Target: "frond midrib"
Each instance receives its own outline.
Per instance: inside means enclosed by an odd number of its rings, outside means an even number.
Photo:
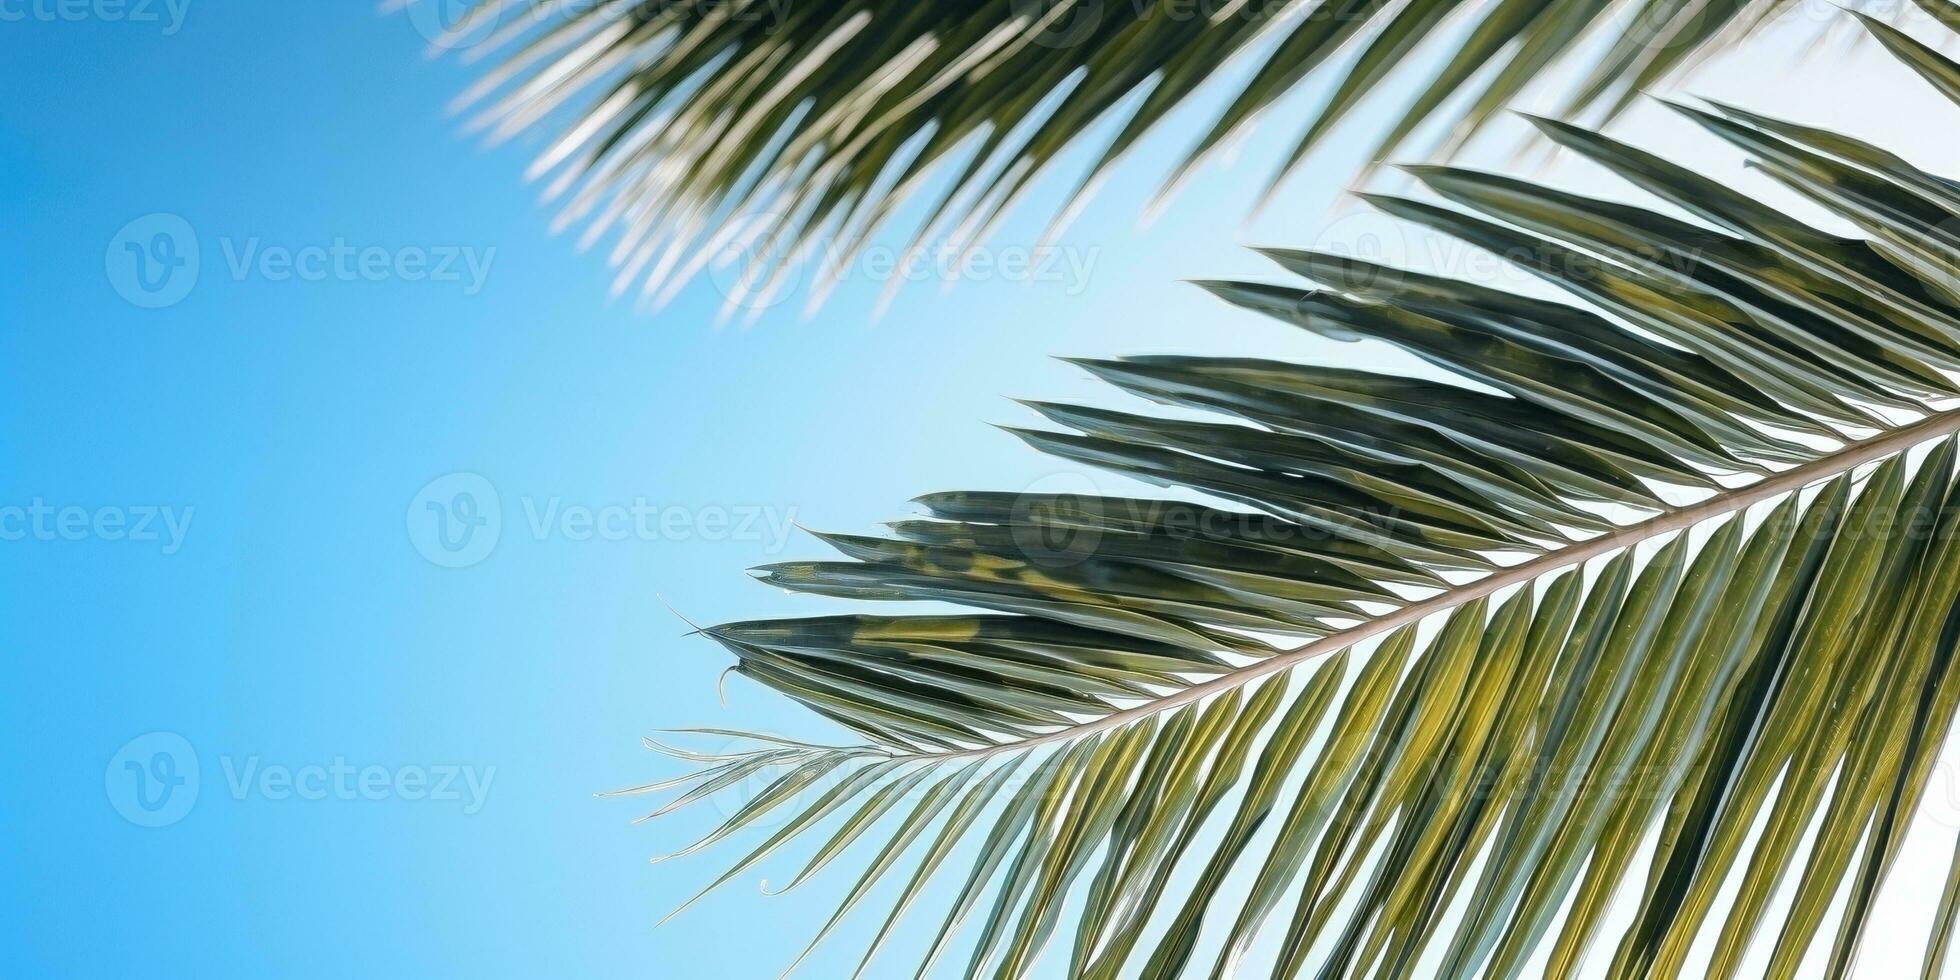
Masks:
[[[894,759],[937,762],[994,756],[1077,739],[1113,729],[1250,684],[1257,679],[1281,672],[1516,585],[1529,583],[1551,573],[1737,511],[1911,449],[1923,443],[1960,432],[1960,406],[1955,406],[1865,440],[1848,443],[1834,452],[1747,485],[1726,490],[1694,504],[1668,509],[1654,516],[1500,570],[1164,696],[1064,728],[1013,741],[955,751],[894,753]]]

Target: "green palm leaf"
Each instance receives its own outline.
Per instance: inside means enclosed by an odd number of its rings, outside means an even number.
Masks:
[[[1861,142],[1720,106],[1679,111],[1750,153],[1756,166],[1855,227],[1861,238],[1826,233],[1694,172],[1580,128],[1543,121],[1548,136],[1700,218],[1702,224],[1479,172],[1418,167],[1420,181],[1458,208],[1389,197],[1375,202],[1398,216],[1492,250],[1583,301],[1572,306],[1307,251],[1270,254],[1315,287],[1211,284],[1219,296],[1335,338],[1382,340],[1425,359],[1473,386],[1259,360],[1161,356],[1081,363],[1117,389],[1180,409],[1176,418],[1040,403],[1056,430],[1022,433],[1035,446],[1069,459],[1231,502],[1231,507],[1103,496],[938,493],[888,537],[824,535],[845,560],[772,565],[763,580],[793,590],[854,599],[953,601],[980,613],[908,616],[850,615],[726,624],[703,631],[735,655],[737,669],[861,735],[865,744],[835,749],[775,741],[707,764],[670,808],[765,772],[766,787],[696,848],[777,815],[781,826],[717,885],[803,833],[817,843],[795,886],[867,836],[877,844],[837,916],[918,851],[879,944],[955,852],[972,855],[921,973],[970,935],[964,974],[1021,977],[1046,955],[1078,977],[1240,976],[1273,948],[1272,975],[1520,976],[1542,951],[1549,976],[1572,977],[1589,958],[1615,977],[1680,976],[1698,936],[1714,937],[1708,976],[1735,976],[1752,944],[1768,944],[1770,976],[1789,977],[1811,955],[1844,976],[1960,704],[1960,385],[1960,186]],[[1956,68],[1928,47],[1888,34],[1887,44],[1937,85]],[[1945,954],[1957,883],[1926,954],[1930,976]],[[1607,911],[1617,898],[1633,903],[1630,923],[1610,935]]]
[[[1064,221],[1109,167],[1206,82],[1243,54],[1258,66],[1175,167],[1170,187],[1347,47],[1358,51],[1271,180],[1269,192],[1368,96],[1405,71],[1424,43],[1464,28],[1462,44],[1399,116],[1371,155],[1378,163],[1406,144],[1426,121],[1451,124],[1443,152],[1453,152],[1513,97],[1553,70],[1583,61],[1574,49],[1599,51],[1559,113],[1615,116],[1634,94],[1739,41],[1779,9],[1778,0],[1494,0],[1219,0],[966,0],[923,3],[881,0],[390,0],[384,6],[405,7],[435,47],[498,60],[458,102],[475,128],[499,140],[540,127],[559,131],[531,170],[563,204],[560,227],[585,221],[587,243],[611,234],[617,288],[658,300],[729,250],[748,258],[730,302],[759,302],[791,281],[790,270],[823,249],[847,255],[915,193],[934,185],[916,234],[973,243],[1087,128],[1108,117],[1121,123],[1057,218]]]

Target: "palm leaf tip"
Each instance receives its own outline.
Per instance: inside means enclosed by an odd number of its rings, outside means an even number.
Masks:
[[[1709,177],[1564,123],[1553,138],[1707,220],[1697,223],[1495,175],[1433,167],[1417,173],[1454,207],[1381,197],[1385,211],[1500,254],[1573,298],[1556,304],[1427,273],[1377,277],[1372,264],[1303,249],[1265,253],[1315,286],[1206,284],[1226,299],[1299,325],[1399,347],[1449,374],[1444,382],[1252,358],[1072,359],[1118,390],[1179,409],[1175,418],[1040,401],[1030,404],[1055,430],[1015,429],[1036,448],[1203,500],[989,491],[936,492],[886,537],[822,534],[843,560],[771,565],[770,582],[843,599],[948,603],[973,611],[746,621],[707,629],[745,674],[861,736],[857,747],[772,744],[707,760],[658,814],[754,779],[763,789],[686,854],[777,816],[783,820],[722,882],[806,833],[816,849],[784,882],[800,884],[867,837],[878,844],[818,939],[885,877],[910,867],[873,950],[952,864],[956,884],[925,959],[942,963],[963,925],[973,944],[955,971],[1009,977],[1061,960],[1072,977],[1291,975],[1520,975],[1540,952],[1553,978],[1606,964],[1614,976],[1679,975],[1694,948],[1712,948],[1709,975],[1734,975],[1756,942],[1779,979],[1814,955],[1847,972],[1960,705],[1960,480],[1955,480],[1960,299],[1939,264],[1939,215],[1960,216],[1954,184],[1859,142],[1717,106],[1690,110],[1768,173],[1859,230],[1856,238],[1820,231]],[[1954,884],[1926,958],[1935,971],[1946,952]]]

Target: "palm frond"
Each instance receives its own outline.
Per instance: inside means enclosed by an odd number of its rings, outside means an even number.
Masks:
[[[558,132],[531,170],[563,204],[560,227],[585,222],[587,244],[611,234],[618,289],[658,301],[714,261],[740,264],[726,288],[733,304],[762,304],[797,281],[796,269],[819,260],[839,266],[913,194],[941,183],[914,231],[973,244],[1082,133],[1107,116],[1121,122],[1056,220],[1064,221],[1113,163],[1242,54],[1258,64],[1176,166],[1168,188],[1347,48],[1358,50],[1271,180],[1274,187],[1365,99],[1403,72],[1436,36],[1462,32],[1460,46],[1398,116],[1371,156],[1379,162],[1409,142],[1426,121],[1452,124],[1442,152],[1453,153],[1503,106],[1546,74],[1583,65],[1576,49],[1599,51],[1559,112],[1613,117],[1640,91],[1739,41],[1786,4],[1781,0],[1398,0],[1222,0],[988,0],[926,3],[872,0],[479,0],[451,24],[441,19],[451,0],[387,0],[407,8],[436,46],[499,60],[460,100],[474,128],[500,139],[545,126]]]
[[[1237,976],[1268,966],[1273,976],[1519,976],[1542,952],[1549,977],[1572,977],[1592,952],[1618,977],[1681,975],[1697,937],[1714,930],[1706,976],[1733,977],[1754,943],[1768,943],[1770,977],[1789,978],[1810,955],[1845,976],[1960,704],[1960,386],[1960,186],[1861,142],[1730,108],[1679,108],[1799,194],[1862,230],[1859,238],[1823,232],[1706,176],[1575,126],[1541,120],[1547,136],[1699,218],[1699,223],[1485,173],[1430,166],[1413,172],[1451,206],[1378,197],[1388,212],[1489,250],[1572,294],[1575,306],[1313,252],[1268,253],[1315,287],[1214,283],[1219,296],[1331,337],[1391,343],[1451,372],[1463,385],[1247,358],[1147,357],[1080,363],[1122,391],[1180,409],[1176,418],[1036,403],[1057,429],[1020,433],[1051,454],[1230,503],[968,492],[922,497],[930,517],[895,524],[889,537],[824,535],[845,560],[772,565],[761,577],[785,589],[853,599],[950,601],[981,612],[916,616],[849,615],[736,623],[707,629],[748,675],[864,737],[840,749],[777,743],[710,763],[666,810],[767,772],[766,787],[688,853],[777,815],[780,827],[715,883],[728,881],[803,833],[816,843],[793,888],[868,835],[881,843],[823,933],[917,850],[872,953],[955,852],[971,856],[921,974],[975,921],[962,974],[1020,977],[1046,954],[1082,978]],[[1953,64],[1895,37],[1886,42],[1936,82]],[[1937,971],[1960,886],[1952,886],[1927,957]],[[1634,908],[1618,937],[1604,936],[1615,900]]]

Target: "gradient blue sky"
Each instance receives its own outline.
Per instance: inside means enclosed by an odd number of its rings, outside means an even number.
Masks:
[[[519,178],[534,146],[486,152],[457,136],[442,107],[470,76],[452,61],[429,61],[412,26],[363,4],[190,0],[180,27],[94,18],[0,23],[0,182],[7,203],[0,239],[0,506],[189,515],[182,545],[58,534],[0,542],[0,723],[10,765],[0,785],[0,964],[18,976],[770,976],[785,966],[849,880],[841,873],[783,898],[759,899],[752,874],[660,929],[653,922],[718,872],[733,850],[649,866],[720,820],[713,806],[634,827],[642,802],[594,799],[593,793],[678,772],[637,745],[655,727],[706,724],[828,734],[791,705],[738,679],[721,707],[714,685],[728,658],[684,631],[657,595],[698,621],[817,611],[825,604],[756,587],[744,568],[823,552],[810,538],[715,533],[694,523],[719,510],[854,532],[905,514],[917,492],[1087,480],[985,424],[1029,419],[1004,396],[1103,398],[1095,386],[1050,355],[1178,351],[1331,358],[1350,366],[1404,363],[1377,350],[1328,344],[1223,306],[1177,278],[1266,273],[1237,243],[1345,244],[1380,227],[1334,207],[1364,139],[1332,146],[1250,230],[1239,221],[1285,131],[1267,130],[1147,229],[1134,220],[1180,137],[1158,138],[1121,172],[1062,242],[1090,271],[1085,281],[910,286],[874,320],[880,283],[853,276],[813,318],[794,299],[748,327],[715,325],[721,294],[705,279],[651,316],[610,301],[601,254],[579,254]],[[468,250],[490,261],[482,282],[300,280],[230,269],[226,252],[334,246]],[[226,773],[336,763],[359,768],[465,767],[490,782],[474,813],[464,800],[279,799],[257,787],[235,794]],[[454,473],[476,474],[497,490],[504,524],[495,550],[465,569],[426,561],[409,529],[425,485]],[[156,212],[180,217],[201,249],[198,281],[181,303],[150,311],[124,300],[110,277],[122,228]],[[124,819],[113,797],[128,741],[154,731],[181,736],[202,773],[196,802],[178,822],[152,829]],[[683,530],[619,542],[531,532],[526,514],[558,507],[653,506],[682,515]],[[804,975],[836,976],[876,922],[861,916],[818,952]],[[1029,244],[1067,177],[1017,211],[993,244]],[[903,967],[918,935],[901,938],[889,967]]]
[[[13,763],[0,795],[8,829],[0,857],[0,959],[14,975],[774,975],[794,956],[843,879],[763,901],[749,876],[657,931],[652,923],[718,872],[734,851],[649,866],[720,819],[712,807],[633,827],[642,805],[592,795],[679,771],[637,744],[654,727],[712,723],[822,733],[794,707],[739,679],[721,708],[714,681],[729,660],[664,609],[656,594],[699,621],[820,609],[753,584],[745,568],[824,550],[801,534],[773,554],[770,540],[534,538],[523,505],[742,510],[825,528],[866,531],[928,489],[1025,486],[1059,470],[985,423],[1029,419],[1003,395],[1095,395],[1094,386],[1048,356],[1154,349],[1299,351],[1306,341],[1282,327],[1232,313],[1175,276],[1260,267],[1228,249],[1238,226],[1194,207],[1132,235],[1150,173],[1117,184],[1068,237],[1092,270],[1085,289],[995,281],[910,287],[874,322],[879,283],[851,279],[814,318],[789,301],[748,327],[715,325],[721,295],[707,279],[652,316],[608,300],[604,258],[546,233],[550,215],[520,180],[530,146],[488,153],[458,136],[443,107],[470,76],[452,60],[429,61],[408,22],[354,4],[192,0],[181,27],[100,20],[0,23],[0,186],[7,187],[0,276],[0,504],[189,512],[184,541],[19,540],[1,546],[0,723]],[[466,815],[463,801],[235,799],[224,773],[259,765],[495,766],[483,807]],[[465,283],[234,278],[227,255],[257,246],[495,249],[480,292]],[[450,570],[423,560],[404,519],[425,484],[455,471],[479,474],[498,490],[506,523],[495,551],[474,566]],[[154,730],[181,734],[200,759],[200,795],[181,822],[152,830],[125,821],[106,797],[105,771],[126,741]],[[182,303],[151,311],[124,301],[104,270],[112,242],[129,222],[160,211],[187,221],[201,248],[200,276]],[[996,242],[1026,244],[1039,230],[1038,200]],[[823,951],[845,956],[866,934],[849,927]],[[831,976],[840,963],[818,956],[806,975]]]

